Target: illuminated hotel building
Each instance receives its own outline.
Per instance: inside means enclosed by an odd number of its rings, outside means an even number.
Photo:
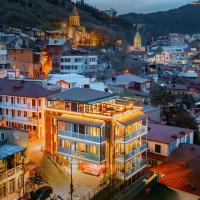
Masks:
[[[86,88],[72,88],[60,93],[47,97],[47,106],[45,115],[46,119],[46,152],[51,155],[57,157],[60,164],[67,164],[69,160],[73,160],[73,166],[82,171],[88,173],[95,175],[101,175],[106,173],[108,175],[123,181],[128,181],[136,175],[144,173],[147,163],[146,157],[147,147],[147,142],[146,138],[148,121],[147,117],[143,112],[141,107],[134,106],[131,102],[126,99],[120,99],[114,94],[99,91]]]

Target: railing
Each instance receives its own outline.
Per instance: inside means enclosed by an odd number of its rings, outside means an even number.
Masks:
[[[30,110],[35,111],[44,109],[40,106],[33,106],[25,104],[13,104],[10,102],[1,102],[0,104],[0,108],[4,108],[13,109],[18,110],[16,109],[25,110]]]
[[[138,163],[136,163],[136,165],[131,169],[124,173],[122,172],[117,172],[117,178],[122,179],[122,180],[126,179],[131,176],[133,175],[141,169],[145,167],[146,166],[147,166],[148,161],[149,160],[145,159],[143,160]]]
[[[21,123],[19,122],[28,124],[32,125],[35,124],[33,125],[37,125],[37,124],[42,122],[42,121],[41,119],[37,119],[26,117],[15,117],[7,116],[3,116],[3,119],[7,121],[12,122]]]
[[[101,162],[105,160],[105,156],[104,154],[100,155],[101,154],[96,155],[84,152],[80,152],[69,149],[63,148],[64,147],[59,147],[58,149],[58,153],[67,155],[71,157],[75,157],[79,159],[84,159],[93,161],[101,163],[99,162]]]
[[[16,166],[16,167],[9,170],[0,174],[0,182],[8,178],[21,171],[22,169],[22,165],[20,165]]]
[[[87,134],[83,134],[75,132],[69,131],[63,131],[59,130],[58,132],[58,136],[64,137],[68,137],[74,139],[78,139],[87,141],[101,143],[101,142],[105,142],[105,138],[104,134],[103,136],[94,136]]]
[[[128,135],[122,136],[120,136],[116,137],[116,141],[119,142],[127,142],[134,139],[139,136],[143,134],[147,133],[147,127],[143,126],[142,126],[141,130],[134,132]]]
[[[147,150],[147,143],[144,144],[138,148],[135,149],[128,153],[124,155],[120,154],[117,154],[117,159],[122,160],[120,161],[125,161],[133,157],[139,153],[144,151]]]

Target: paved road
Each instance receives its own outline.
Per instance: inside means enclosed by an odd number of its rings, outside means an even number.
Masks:
[[[69,189],[70,181],[68,177],[62,173],[52,161],[46,156],[44,156],[41,167],[41,172],[45,177],[48,181],[49,184],[53,187],[53,191],[56,195],[60,195],[64,200],[66,200],[69,194]]]

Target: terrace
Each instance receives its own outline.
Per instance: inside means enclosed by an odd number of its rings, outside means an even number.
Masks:
[[[85,88],[72,88],[57,94],[52,95],[47,98],[47,103],[46,101],[47,106],[47,110],[57,110],[68,113],[66,112],[75,112],[94,115],[111,117],[115,116],[119,116],[125,113],[136,111],[138,111],[142,109],[141,107],[134,106],[134,102],[133,99],[126,99],[128,98],[121,99],[116,95],[111,93],[99,91],[91,89]]]
[[[134,111],[136,112],[141,110],[143,108],[134,106],[133,103],[129,102],[121,101],[121,99],[117,99],[119,100],[113,100],[105,101],[98,103],[90,104],[86,104],[78,102],[73,102],[61,100],[48,100],[47,103],[47,109],[52,109],[69,112],[77,112],[85,114],[100,115],[106,116],[108,117],[119,116],[125,113],[133,112]]]

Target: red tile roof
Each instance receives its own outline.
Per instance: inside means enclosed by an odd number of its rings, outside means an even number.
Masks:
[[[195,145],[181,144],[179,148],[168,158],[167,162],[164,163],[155,167],[150,168],[150,170],[156,173],[165,175],[163,177],[159,179],[159,183],[160,183],[169,187],[180,190],[200,196],[200,147],[199,145]]]
[[[194,131],[193,130],[185,128],[182,128],[170,126],[157,124],[149,123],[148,138],[149,141],[154,141],[162,143],[168,144],[176,140],[176,138],[180,138],[183,137],[183,131],[186,135]]]

